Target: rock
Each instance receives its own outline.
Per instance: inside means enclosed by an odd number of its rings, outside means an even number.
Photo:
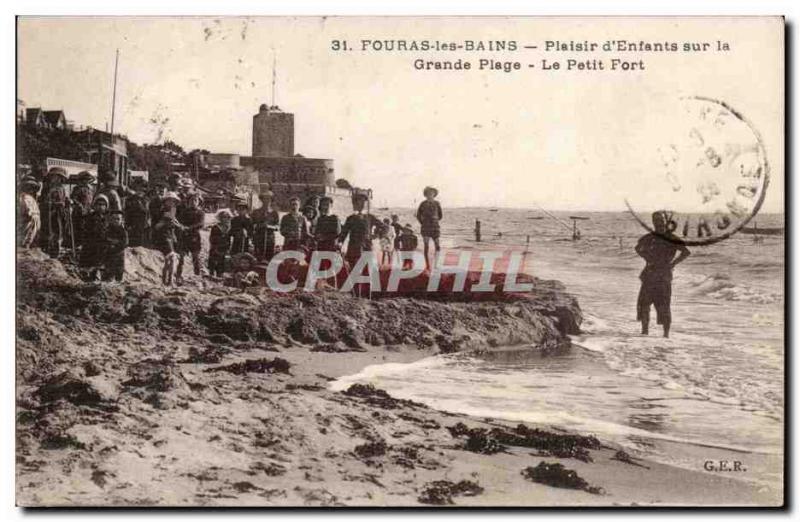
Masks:
[[[302,317],[299,317],[291,321],[291,322],[286,329],[286,333],[294,340],[304,344],[314,344],[319,343],[320,339],[316,332],[311,328],[306,320]]]
[[[51,378],[37,389],[36,394],[41,401],[45,403],[54,402],[62,399],[76,405],[95,405],[112,400],[113,395],[109,387],[101,387],[87,379],[83,378],[68,370]]]
[[[84,372],[87,377],[93,377],[101,374],[99,366],[93,361],[89,361],[83,364]]]
[[[128,370],[129,379],[121,384],[127,387],[140,387],[152,391],[165,392],[178,389],[188,390],[188,386],[185,378],[180,370],[174,361],[167,359],[158,360],[156,359],[146,359],[132,365]]]

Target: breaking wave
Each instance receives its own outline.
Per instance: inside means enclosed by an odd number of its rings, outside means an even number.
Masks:
[[[735,281],[730,275],[722,273],[716,273],[708,276],[697,275],[690,276],[689,283],[692,294],[696,296],[704,296],[720,300],[746,302],[756,304],[774,304],[782,302],[783,298],[781,293],[772,292],[741,284]]]

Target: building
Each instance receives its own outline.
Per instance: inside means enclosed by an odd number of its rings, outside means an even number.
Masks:
[[[60,110],[56,110],[54,111],[43,111],[44,117],[48,127],[54,129],[67,129],[68,125],[64,112]]]
[[[77,132],[79,139],[87,154],[91,163],[97,164],[100,172],[107,170],[114,173],[119,184],[123,187],[127,187],[130,182],[130,175],[128,161],[128,142],[125,138],[92,128],[89,128],[83,131]]]
[[[40,108],[29,108],[25,110],[25,121],[27,125],[51,129],[67,129],[68,125],[65,113],[61,110],[44,111]]]
[[[30,126],[37,127],[46,127],[46,121],[43,112],[40,108],[26,108],[25,111],[25,123]]]
[[[276,106],[269,107],[265,104],[261,104],[258,114],[253,116],[253,129],[252,154],[256,157],[294,157],[294,114],[285,113]]]
[[[45,172],[49,171],[52,167],[60,167],[64,169],[67,175],[68,180],[73,181],[76,179],[78,174],[84,171],[89,172],[93,177],[95,183],[97,180],[98,170],[98,166],[95,164],[57,158],[53,158],[47,157],[45,163]]]
[[[210,153],[202,156],[201,161],[201,167],[205,168],[211,171],[236,170],[239,170],[241,167],[239,154],[221,153]]]
[[[334,201],[334,207],[339,213],[351,210],[351,196],[355,188],[344,188],[337,186],[333,159],[307,158],[294,153],[294,115],[281,111],[278,107],[262,104],[253,119],[252,156],[236,157],[244,172],[256,173],[257,184],[253,189],[260,191],[271,190],[274,194],[274,202],[277,209],[287,212],[289,200],[293,197],[299,197],[303,203],[312,196],[330,196]]]

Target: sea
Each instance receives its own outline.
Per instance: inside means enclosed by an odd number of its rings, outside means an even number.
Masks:
[[[784,247],[784,236],[755,236],[740,234],[712,245],[691,247],[691,256],[674,270],[672,307],[673,323],[670,338],[663,338],[652,311],[649,336],[642,335],[636,317],[636,303],[643,260],[633,251],[638,238],[646,232],[628,212],[545,212],[535,209],[446,208],[442,224],[443,248],[475,249],[474,221],[481,220],[482,248],[514,246],[526,249],[526,271],[539,278],[560,280],[578,301],[584,316],[580,334],[572,336],[572,348],[565,353],[544,355],[528,346],[509,347],[489,353],[439,355],[408,364],[375,365],[331,383],[334,389],[343,389],[355,382],[371,383],[397,397],[418,401],[437,409],[476,416],[535,423],[592,434],[619,445],[631,455],[702,472],[707,461],[739,461],[746,471],[727,475],[774,489],[782,488],[784,440]],[[784,227],[784,214],[756,215],[757,227]],[[384,214],[397,213],[403,223],[415,223],[411,209],[388,209]],[[589,218],[578,222],[581,239],[573,241],[571,214]]]

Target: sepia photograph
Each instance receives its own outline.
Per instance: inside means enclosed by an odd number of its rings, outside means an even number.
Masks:
[[[16,506],[27,508],[119,507],[538,508],[786,507],[786,144],[786,20],[779,16],[16,16],[15,201],[15,480]]]

